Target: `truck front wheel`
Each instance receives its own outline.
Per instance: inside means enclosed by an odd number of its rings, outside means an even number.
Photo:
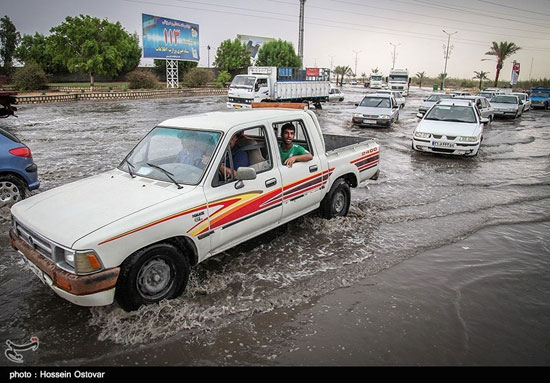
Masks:
[[[183,255],[179,249],[169,243],[159,243],[138,251],[128,258],[122,265],[115,292],[115,297],[120,306],[126,311],[132,311],[138,309],[141,305],[159,302],[164,299],[170,299],[178,297],[184,291],[188,281],[190,268],[188,259]]]
[[[347,215],[350,205],[351,196],[349,184],[344,179],[340,178],[335,181],[329,192],[322,201],[320,207],[320,213],[322,217],[329,219],[336,217]]]

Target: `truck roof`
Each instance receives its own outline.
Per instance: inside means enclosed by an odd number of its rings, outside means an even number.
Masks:
[[[274,119],[278,118],[287,119],[299,118],[308,114],[304,111],[299,109],[269,108],[262,108],[260,109],[234,110],[210,112],[206,113],[177,117],[166,120],[158,124],[158,126],[181,128],[198,128],[225,131],[235,126],[256,121],[263,121],[267,119]]]

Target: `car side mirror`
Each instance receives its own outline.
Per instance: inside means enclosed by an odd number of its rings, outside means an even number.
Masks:
[[[490,121],[490,119],[486,118],[481,118],[481,123],[486,124],[488,124]]]
[[[422,118],[425,116],[423,114],[419,113],[418,112],[416,116],[418,117],[416,118]]]
[[[356,104],[353,105],[358,106],[360,105],[356,103]]]

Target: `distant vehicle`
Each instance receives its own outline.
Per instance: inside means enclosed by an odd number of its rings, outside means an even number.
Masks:
[[[331,88],[329,91],[329,100],[330,102],[339,101],[343,101],[344,99],[344,94],[340,89],[336,88]]]
[[[409,74],[407,69],[392,69],[389,74],[388,79],[388,89],[393,90],[399,91],[405,96],[409,96]]]
[[[530,110],[532,105],[531,102],[531,100],[528,94],[526,93],[518,93],[514,92],[510,94],[513,95],[514,95],[519,97],[523,107],[522,112],[525,112]]]
[[[493,121],[495,113],[493,107],[487,98],[479,96],[458,96],[453,99],[458,100],[469,100],[473,101],[480,112],[482,118],[488,118],[490,123]]]
[[[436,94],[431,94],[428,98],[424,99],[422,103],[419,108],[419,113],[423,115],[424,114],[436,103],[441,100],[453,98],[455,96],[452,94],[442,94],[434,93]]]
[[[549,109],[550,103],[550,88],[532,88],[530,95],[532,106],[534,108],[540,108]]]
[[[38,189],[40,184],[38,177],[37,165],[33,161],[31,150],[14,135],[5,130],[0,128],[0,206],[10,206],[23,199],[28,195],[27,191]]]
[[[468,92],[458,91],[454,91],[450,93],[456,96],[468,96],[472,95]]]
[[[330,87],[329,78],[330,70],[323,68],[310,68],[302,69],[282,67],[248,67],[248,74],[235,76],[228,90],[227,108],[251,108],[251,103],[264,102],[302,102],[313,103],[316,108],[321,108],[321,103],[329,100],[329,91]]]
[[[352,80],[348,83],[351,85],[357,85],[358,83],[358,81],[356,80]]]
[[[523,106],[518,96],[512,95],[499,95],[493,97],[490,102],[494,109],[495,116],[502,117],[509,117],[516,118],[522,115],[523,110]]]
[[[354,112],[352,120],[353,124],[365,126],[371,125],[376,126],[390,127],[395,122],[399,120],[399,106],[392,94],[374,93],[372,94],[367,94],[357,106]]]
[[[370,78],[370,83],[369,87],[372,89],[384,89],[385,87],[384,79],[383,74],[382,74],[378,72],[374,73],[371,73]]]
[[[412,142],[412,148],[416,151],[447,154],[453,155],[472,156],[477,155],[483,138],[483,132],[484,124],[489,122],[489,120],[481,117],[473,101],[467,100],[461,100],[448,99],[440,101],[436,104],[426,113],[413,133]]]

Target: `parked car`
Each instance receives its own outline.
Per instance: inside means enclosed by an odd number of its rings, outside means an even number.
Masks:
[[[359,104],[355,104],[357,107],[354,112],[352,119],[352,123],[359,125],[366,125],[390,127],[395,122],[399,120],[399,106],[392,94],[384,93],[372,93],[365,96]]]
[[[504,117],[509,117],[516,118],[522,115],[523,110],[523,106],[519,97],[514,95],[499,95],[493,97],[490,102],[494,109],[495,116]]]
[[[526,93],[513,93],[511,94],[519,97],[521,102],[522,102],[522,107],[523,105],[522,112],[524,112],[529,111],[531,108],[531,100],[528,94]]]
[[[331,88],[329,91],[329,100],[330,102],[339,101],[343,101],[344,99],[344,94],[340,89],[336,88]]]
[[[25,198],[30,190],[38,189],[40,184],[38,177],[37,165],[33,161],[31,150],[24,144],[13,134],[5,130],[0,128],[0,206],[11,206],[16,202]]]
[[[452,94],[445,94],[433,93],[435,94],[431,94],[428,98],[424,99],[420,107],[419,108],[419,113],[423,115],[424,114],[431,108],[434,104],[443,99],[449,99],[454,97],[454,95]]]
[[[440,101],[436,104],[426,113],[413,133],[412,142],[412,149],[423,152],[439,153],[455,155],[472,156],[477,155],[483,138],[483,132],[484,124],[489,122],[487,118],[482,118],[473,101],[469,100],[458,100],[451,99]]]
[[[480,112],[482,118],[487,118],[491,122],[493,121],[495,112],[490,102],[485,97],[477,96],[458,96],[453,99],[469,100],[473,101]]]

